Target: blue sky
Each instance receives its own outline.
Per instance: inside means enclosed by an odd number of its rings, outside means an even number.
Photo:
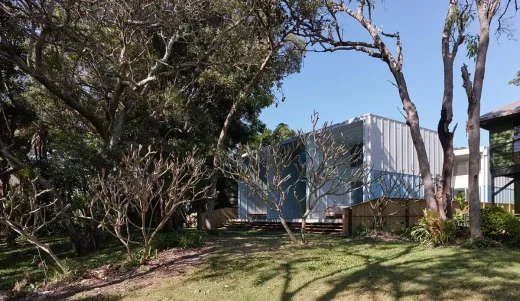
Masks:
[[[334,53],[308,53],[304,61],[302,70],[285,81],[283,90],[286,100],[277,107],[273,106],[264,110],[260,116],[270,129],[282,122],[287,123],[291,128],[308,130],[310,126],[310,116],[314,110],[319,111],[321,120],[339,122],[367,113],[371,113],[403,121],[401,102],[396,88],[387,81],[393,79],[386,64],[380,60],[369,57],[363,53],[350,51],[342,51]],[[449,1],[415,1],[393,0],[376,9],[373,17],[374,23],[389,32],[399,31],[403,42],[404,63],[403,67],[410,95],[417,107],[422,127],[436,129],[440,113],[443,89],[443,77],[441,51],[441,34]],[[492,36],[488,54],[481,110],[481,114],[520,99],[520,87],[507,85],[520,68],[520,13],[510,22],[512,27],[517,29],[515,40],[509,40],[504,36],[497,40],[497,36]],[[461,48],[455,63],[454,78],[454,123],[459,123],[454,140],[455,146],[467,146],[465,127],[467,116],[467,102],[460,74],[460,68],[465,61],[473,74],[473,61],[466,58],[465,48]],[[369,41],[359,25],[350,21],[346,23],[345,31],[351,31],[354,37],[365,37],[364,41]],[[481,144],[488,145],[488,133],[482,129]],[[471,28],[473,32],[478,31],[478,25],[476,21]],[[393,46],[393,41],[388,41],[388,46]]]

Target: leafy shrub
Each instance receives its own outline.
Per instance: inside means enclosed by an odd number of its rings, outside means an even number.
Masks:
[[[413,239],[425,245],[432,245],[434,246],[446,244],[450,242],[454,239],[456,231],[456,224],[454,220],[445,220],[441,219],[438,213],[433,211],[424,210],[424,215],[419,221],[417,225],[413,227],[410,234]]]
[[[204,241],[203,236],[197,233],[190,232],[186,232],[182,234],[181,234],[179,238],[179,244],[178,242],[179,247],[184,248],[191,248],[198,247],[202,245]]]
[[[520,245],[520,220],[518,219],[512,214],[507,212],[504,208],[493,206],[481,210],[480,220],[482,232],[484,236],[509,245]]]
[[[206,237],[204,233],[197,231],[190,231],[183,230],[179,231],[163,232],[155,238],[152,244],[152,248],[160,251],[163,250],[175,247],[186,248],[192,248],[200,246],[204,243]]]
[[[461,245],[462,248],[471,249],[482,249],[496,246],[497,244],[496,242],[488,238],[476,239],[469,238],[469,239],[464,240]]]
[[[454,210],[453,218],[455,221],[457,226],[460,227],[469,227],[469,205],[466,201],[466,197],[464,192],[460,191],[458,192],[457,192],[454,198],[457,202],[459,208]]]
[[[459,207],[459,208],[461,211],[465,211],[468,207],[469,206],[467,202],[466,204],[466,199],[465,192],[460,191],[458,192],[457,192],[454,198],[458,203]]]
[[[411,235],[412,229],[413,228],[402,228],[400,232],[399,233],[399,237],[403,239],[409,239],[407,240],[413,239]]]

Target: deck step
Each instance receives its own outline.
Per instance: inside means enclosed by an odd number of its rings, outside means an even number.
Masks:
[[[223,228],[228,229],[233,229],[242,228],[258,230],[271,231],[284,231],[283,225],[281,223],[271,222],[259,222],[251,221],[253,222],[235,221],[227,221],[223,226]],[[342,233],[342,224],[338,223],[307,223],[305,228],[308,233],[327,234],[338,234]],[[300,231],[301,227],[301,223],[286,223],[290,228],[295,231]]]

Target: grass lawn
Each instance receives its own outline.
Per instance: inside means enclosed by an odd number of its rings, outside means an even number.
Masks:
[[[302,247],[287,246],[285,235],[279,233],[273,234],[245,232],[222,238],[213,253],[206,262],[177,280],[164,281],[142,290],[123,295],[123,299],[140,300],[520,300],[520,250],[493,249],[481,250],[469,250],[453,247],[426,249],[409,242],[398,241],[390,242],[367,240],[349,240],[335,236],[313,236],[311,245]]]
[[[29,272],[31,283],[36,284],[45,280],[45,276],[43,270],[38,266],[41,261],[40,256],[45,262],[48,266],[48,280],[52,280],[56,275],[58,270],[51,258],[44,252],[40,250],[40,255],[37,250],[33,245],[24,241],[19,241],[19,246],[13,248],[9,248],[4,244],[0,244],[0,290],[8,291],[12,289],[17,281],[24,279],[24,274]],[[66,267],[78,275],[87,270],[94,269],[112,263],[121,263],[127,260],[127,255],[123,246],[114,238],[109,236],[107,241],[103,242],[101,249],[97,252],[80,257],[75,257],[73,249],[67,238],[51,238],[42,240],[50,245],[52,249]],[[201,234],[194,230],[190,230],[179,232],[159,232],[152,244],[152,255],[157,250],[161,250],[178,245],[181,238],[193,237],[202,235],[206,237],[205,232]]]
[[[32,283],[43,281],[45,277],[43,270],[38,266],[41,261],[37,250],[32,244],[25,242],[19,242],[20,245],[14,248],[7,248],[4,244],[0,244],[0,290],[8,290],[12,289],[16,282],[24,279],[24,273],[29,273]],[[113,262],[119,262],[125,259],[125,254],[124,249],[114,242],[110,242],[103,249],[96,253],[81,257],[74,257],[72,246],[65,238],[54,238],[52,239],[44,239],[43,241],[50,244],[52,249],[61,260],[63,260],[64,265],[76,270],[80,269],[82,270],[94,268]],[[45,252],[40,251],[41,256],[48,266],[48,275],[50,279],[56,275],[57,268],[51,258]]]
[[[81,292],[71,298],[78,300],[103,300],[104,296],[112,300],[308,300],[520,300],[520,249],[498,249],[470,250],[452,247],[429,249],[418,246],[414,243],[403,241],[353,240],[337,236],[310,235],[311,243],[306,246],[288,246],[285,233],[277,232],[223,231],[209,238],[214,244],[214,249],[202,262],[183,274],[178,274],[158,279],[149,279],[149,284],[138,286],[129,282],[131,289],[124,291],[107,286],[102,290]],[[116,246],[77,260],[91,266],[105,264],[124,256],[120,249]],[[2,269],[2,285],[6,284],[5,275],[18,275],[21,264],[13,264],[21,254],[7,253],[2,250],[0,261]],[[23,267],[30,268],[25,259]],[[11,268],[4,271],[6,263]]]

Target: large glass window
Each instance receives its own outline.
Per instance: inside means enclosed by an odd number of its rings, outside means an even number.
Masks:
[[[456,177],[458,175],[466,175],[469,173],[468,166],[468,161],[461,161],[456,164],[455,173]]]
[[[351,197],[352,205],[355,205],[360,203],[363,202],[363,183],[359,181],[357,182],[352,183],[352,188]]]
[[[350,153],[352,161],[351,162],[351,167],[358,167],[362,165],[363,163],[363,144],[361,143],[357,143],[351,148]]]

